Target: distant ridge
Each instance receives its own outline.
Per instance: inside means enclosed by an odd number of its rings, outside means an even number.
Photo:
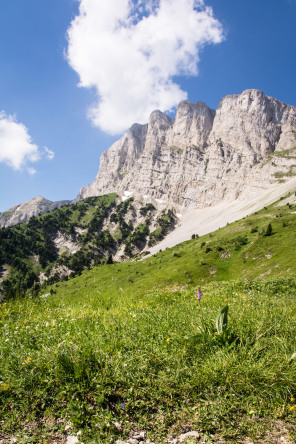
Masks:
[[[6,227],[19,224],[28,221],[31,217],[40,215],[48,212],[60,207],[71,203],[71,201],[66,200],[54,202],[48,200],[41,196],[38,196],[24,203],[18,204],[12,207],[4,212],[0,213],[0,227]]]

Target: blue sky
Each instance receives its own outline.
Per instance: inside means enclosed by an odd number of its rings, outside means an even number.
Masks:
[[[39,195],[52,200],[73,199],[81,187],[92,182],[98,170],[100,154],[119,138],[127,126],[135,121],[146,122],[154,108],[172,109],[179,99],[186,97],[193,102],[201,100],[214,109],[222,97],[229,94],[240,93],[245,89],[256,88],[284,102],[296,106],[296,0],[205,0],[204,7],[198,0],[193,10],[193,0],[134,0],[134,11],[129,10],[127,0],[82,0],[83,14],[78,20],[80,1],[73,0],[0,0],[0,211]],[[212,7],[212,13],[206,7]]]

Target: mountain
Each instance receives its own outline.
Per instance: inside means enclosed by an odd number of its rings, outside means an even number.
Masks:
[[[238,95],[232,95],[222,98],[215,112],[202,102],[193,103],[186,101],[180,102],[174,119],[159,111],[153,111],[147,125],[135,124],[116,142],[102,154],[98,174],[93,183],[82,189],[72,204],[88,197],[102,195],[114,192],[122,198],[133,196],[138,200],[146,201],[152,198],[156,206],[173,207],[177,212],[181,225],[186,223],[196,209],[213,208],[211,212],[220,211],[220,204],[225,210],[224,223],[234,221],[235,206],[240,205],[248,206],[250,199],[260,202],[261,208],[265,205],[264,196],[270,193],[279,198],[280,185],[287,183],[296,175],[296,108],[267,96],[261,91],[250,89]],[[0,227],[6,227],[27,221],[31,217],[71,203],[70,201],[51,202],[39,196],[29,202],[15,206],[0,214]],[[198,230],[205,232],[203,228]]]
[[[38,196],[24,203],[18,204],[12,207],[4,212],[0,213],[0,227],[6,227],[19,224],[28,221],[31,217],[40,215],[51,211],[62,206],[67,205],[71,202],[66,200],[61,201],[53,202],[42,197],[42,196]]]
[[[173,208],[166,208],[152,199],[138,201],[132,197],[120,197],[113,193],[107,195],[87,198],[82,201],[69,205],[65,205],[39,217],[31,217],[28,222],[11,227],[0,229],[0,287],[7,296],[19,295],[34,285],[35,290],[39,288],[40,283],[60,281],[81,272],[85,269],[105,263],[112,263],[114,259],[118,261],[139,257],[140,254],[160,241],[179,223]]]
[[[202,208],[227,201],[231,202],[240,197],[250,198],[296,175],[296,108],[265,95],[261,91],[250,89],[239,95],[226,96],[220,101],[216,112],[202,102],[193,103],[186,101],[180,102],[174,119],[159,111],[152,112],[148,125],[135,124],[101,156],[99,170],[94,182],[81,190],[77,199],[114,192],[124,191],[142,196],[150,196],[163,202],[172,204],[183,212],[189,209]]]

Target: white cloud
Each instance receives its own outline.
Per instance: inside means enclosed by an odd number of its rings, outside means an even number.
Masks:
[[[6,163],[9,166],[16,170],[20,170],[26,167],[28,174],[34,175],[37,171],[31,167],[27,167],[27,163],[34,163],[41,159],[41,153],[39,147],[35,144],[32,141],[27,128],[24,124],[17,122],[15,117],[10,115],[6,115],[3,110],[0,114],[0,162]],[[54,152],[45,147],[44,149],[48,159],[54,158]]]
[[[79,75],[81,87],[94,87],[98,95],[97,103],[90,111],[90,115],[95,125],[110,133],[120,133],[135,122],[142,123],[147,122],[150,113],[155,109],[170,110],[181,100],[188,96],[173,79],[177,75],[197,75],[200,49],[207,43],[220,43],[223,38],[223,31],[219,22],[215,19],[211,8],[205,6],[203,0],[80,0],[80,13],[73,21],[68,31],[68,62]]]
[[[35,168],[29,167],[28,169],[27,167],[27,172],[31,175],[35,175],[37,172]]]
[[[47,159],[51,160],[55,157],[55,153],[51,150],[46,147],[44,147],[44,148],[46,155]]]
[[[27,161],[32,162],[36,162],[40,157],[38,149],[38,146],[32,143],[31,138],[25,125],[17,122],[14,116],[7,115],[2,111],[0,114],[0,162],[6,163],[14,169],[19,170],[22,168]]]

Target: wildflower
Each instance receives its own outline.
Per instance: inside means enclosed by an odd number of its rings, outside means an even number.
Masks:
[[[202,301],[201,300],[202,295],[203,295],[200,287],[198,287],[198,292],[197,297],[198,301]]]
[[[292,394],[291,398],[291,402],[294,402],[295,400],[294,396]]]
[[[121,402],[121,408],[124,409],[125,409],[125,406],[124,402]]]
[[[167,342],[169,343],[170,342],[170,338],[167,338],[166,341]]]
[[[294,405],[290,407],[290,411],[294,411],[296,406]]]

